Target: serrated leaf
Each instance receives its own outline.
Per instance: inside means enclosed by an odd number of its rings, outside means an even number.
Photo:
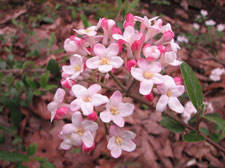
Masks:
[[[203,95],[201,86],[196,76],[191,68],[187,63],[183,62],[181,65],[181,70],[185,85],[187,92],[188,95],[193,104],[197,110],[203,110],[201,109],[203,106]]]
[[[190,133],[184,135],[184,141],[189,142],[196,142],[203,141],[205,138],[201,135],[199,135],[196,131],[193,131],[189,132]]]
[[[12,152],[4,151],[0,151],[0,160],[3,160],[11,162],[21,162],[28,161],[29,159],[29,157],[23,154]]]
[[[176,121],[168,116],[164,114],[162,114],[163,119],[160,121],[160,125],[161,125],[170,130],[171,132],[176,133],[180,133],[185,131],[185,127],[184,126],[180,124]]]
[[[47,68],[47,70],[49,70],[51,74],[55,75],[59,75],[60,73],[60,68],[58,64],[55,60],[51,59],[48,63]]]
[[[201,117],[214,123],[218,125],[224,134],[225,132],[225,120],[221,118],[219,114],[215,113],[210,113],[212,114],[202,115],[201,116]]]
[[[33,156],[36,152],[37,148],[37,144],[35,143],[33,144],[28,146],[27,153],[28,156]]]
[[[47,86],[50,75],[49,71],[46,72],[46,73],[42,75],[40,82],[40,84],[42,88],[46,88]]]

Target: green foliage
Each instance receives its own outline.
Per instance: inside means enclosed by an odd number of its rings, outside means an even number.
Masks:
[[[170,5],[170,2],[167,0],[151,0],[150,2],[151,4],[162,5]]]
[[[163,119],[160,121],[160,125],[161,125],[170,130],[171,132],[176,133],[180,133],[185,131],[185,127],[173,119],[166,115],[162,113],[162,115]]]
[[[47,70],[49,70],[51,74],[56,75],[60,75],[60,68],[58,64],[55,60],[51,59],[48,63],[47,68]]]
[[[25,162],[29,161],[29,157],[23,154],[18,153],[14,152],[2,151],[0,151],[0,160],[3,160],[13,162]]]
[[[181,70],[185,85],[187,92],[188,95],[193,104],[198,111],[203,111],[203,95],[201,86],[198,80],[190,66],[188,66],[188,64],[184,62],[181,65]]]
[[[212,114],[202,115],[201,116],[201,117],[218,125],[220,129],[221,129],[224,134],[225,132],[225,120],[222,119],[220,115],[215,113],[210,113]]]
[[[90,22],[89,24],[87,17],[83,14],[80,15],[83,25],[85,26],[83,27],[87,27],[90,26]]]
[[[33,156],[36,152],[37,148],[37,144],[35,142],[33,145],[29,145],[27,151],[27,155],[29,156]]]
[[[196,142],[203,141],[205,138],[197,133],[196,131],[192,131],[184,135],[184,141],[189,142]]]

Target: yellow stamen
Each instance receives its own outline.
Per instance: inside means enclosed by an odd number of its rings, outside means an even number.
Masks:
[[[92,98],[90,97],[83,97],[83,101],[87,102],[91,102],[92,100]]]
[[[154,73],[148,72],[144,72],[144,78],[147,79],[151,79],[154,75]]]
[[[77,71],[80,71],[81,70],[81,66],[79,65],[77,65],[73,68]]]
[[[118,109],[116,107],[112,107],[111,110],[111,114],[116,115],[119,113]]]
[[[116,136],[115,140],[116,144],[121,145],[123,143],[123,139],[121,137],[117,136]]]
[[[171,91],[167,91],[167,95],[169,98],[172,94],[172,92]]]
[[[105,58],[103,58],[99,61],[99,65],[101,65],[110,64],[110,63],[109,59]]]
[[[78,128],[76,132],[77,132],[80,136],[84,134],[84,130],[82,128]]]

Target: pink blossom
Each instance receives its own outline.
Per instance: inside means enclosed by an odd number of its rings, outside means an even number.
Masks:
[[[85,28],[87,29],[80,29],[76,30],[78,29],[73,29],[76,33],[80,35],[95,36],[97,34],[96,29],[97,31],[97,26],[91,26],[89,27]]]
[[[98,127],[97,123],[89,120],[83,120],[82,116],[80,112],[75,112],[72,117],[72,122],[73,123],[64,125],[59,135],[60,138],[64,140],[63,141],[60,145],[60,148],[66,150],[67,150],[73,146],[79,146],[83,144],[88,148],[92,147],[94,143],[94,138]]]
[[[151,46],[150,44],[146,44],[143,48],[143,53],[146,59],[149,60],[156,60],[160,57],[161,53],[157,46]]]
[[[88,119],[94,121],[96,121],[98,117],[97,113],[94,111],[92,113],[88,115]]]
[[[99,43],[95,45],[93,51],[94,49],[94,54],[97,55],[87,60],[86,64],[88,68],[93,69],[98,69],[100,72],[105,73],[106,73],[112,70],[112,68],[113,68],[117,69],[121,67],[123,63],[123,61],[118,55],[120,49],[118,44],[116,43],[112,43],[106,50],[105,46]]]
[[[202,16],[207,16],[208,14],[208,12],[207,11],[202,9],[200,12]]]
[[[159,74],[161,70],[161,64],[158,62],[152,62],[148,63],[145,59],[141,58],[138,60],[138,64],[139,68],[135,68],[133,66],[131,69],[131,75],[137,80],[141,82],[140,85],[139,92],[143,95],[148,95],[151,91],[154,84],[161,84],[163,83],[162,76],[163,75]]]
[[[209,75],[210,80],[215,81],[220,81],[221,79],[221,75],[224,74],[225,74],[225,69],[220,68],[216,68],[212,70],[210,76]]]
[[[94,144],[90,147],[88,149],[88,146],[87,148],[85,144],[82,145],[82,150],[86,152],[92,151],[95,147],[95,143],[92,143]]]
[[[176,52],[170,51],[168,52],[167,52],[161,56],[160,62],[163,64],[168,64],[174,66],[179,66],[182,62],[177,60],[177,56]]]
[[[185,105],[184,110],[182,114],[182,116],[183,120],[187,123],[190,119],[192,115],[192,114],[196,114],[197,112],[196,108],[194,107],[191,101],[188,101]]]
[[[107,147],[111,152],[112,157],[117,158],[121,156],[122,152],[122,150],[129,152],[131,152],[135,150],[136,148],[136,144],[132,141],[136,136],[136,134],[132,132],[127,130],[128,131],[121,131],[119,128],[119,127],[112,125],[110,128],[109,132],[110,134],[110,138],[109,138]]]
[[[183,81],[181,77],[175,77],[173,78],[176,85],[182,85],[183,83]]]
[[[109,101],[107,97],[97,93],[101,90],[101,86],[97,84],[95,84],[91,85],[87,90],[84,86],[77,84],[72,87],[72,90],[77,99],[71,102],[70,107],[70,108],[72,111],[76,111],[80,109],[80,107],[82,111],[85,116],[87,116],[93,112],[94,111],[93,107],[101,105]]]
[[[152,102],[154,98],[153,94],[151,93],[153,92],[149,93],[149,94],[144,96],[144,97],[147,101]]]
[[[66,66],[62,66],[62,70],[66,73],[70,75],[71,75],[71,79],[76,79],[80,74],[81,73],[83,72],[84,68],[83,64],[84,66],[83,60],[81,56],[77,54],[73,55],[70,59],[70,64],[72,65]]]
[[[136,60],[132,59],[131,59],[128,61],[127,62],[125,65],[126,69],[130,72],[132,67],[135,67],[137,64]]]
[[[163,112],[168,104],[169,108],[174,111],[178,113],[182,113],[184,109],[184,108],[180,102],[179,101],[177,97],[181,96],[184,92],[184,90],[185,90],[183,85],[176,85],[172,77],[165,75],[164,77],[163,75],[164,83],[160,85],[157,85],[157,93],[161,94],[161,96],[158,101],[156,105],[156,111],[161,112]]]
[[[108,123],[111,121],[112,121],[117,125],[120,127],[123,127],[125,123],[123,117],[125,117],[129,116],[133,113],[134,109],[134,105],[129,103],[122,103],[122,95],[120,91],[115,91],[112,96],[111,96],[109,101],[106,105],[106,110],[100,113],[100,117],[103,122]]]

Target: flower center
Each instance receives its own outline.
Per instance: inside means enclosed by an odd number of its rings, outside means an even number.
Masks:
[[[167,95],[169,98],[172,94],[172,92],[171,91],[167,91]]]
[[[88,33],[91,31],[88,27],[86,30],[85,28],[85,32]]]
[[[84,130],[82,128],[78,128],[76,132],[76,134],[77,132],[80,136],[84,134]]]
[[[116,136],[115,140],[116,144],[121,145],[123,143],[123,139],[119,136]]]
[[[79,65],[77,65],[74,67],[75,71],[80,71],[81,70],[81,66]]]
[[[83,101],[86,102],[91,102],[92,100],[92,98],[90,97],[83,97]]]
[[[144,78],[147,79],[151,79],[154,75],[154,73],[148,72],[144,72]]]
[[[101,65],[110,64],[110,63],[109,59],[105,58],[103,58],[99,61],[99,65]]]
[[[117,115],[119,112],[117,108],[116,107],[112,107],[111,110],[110,110],[112,115]]]

